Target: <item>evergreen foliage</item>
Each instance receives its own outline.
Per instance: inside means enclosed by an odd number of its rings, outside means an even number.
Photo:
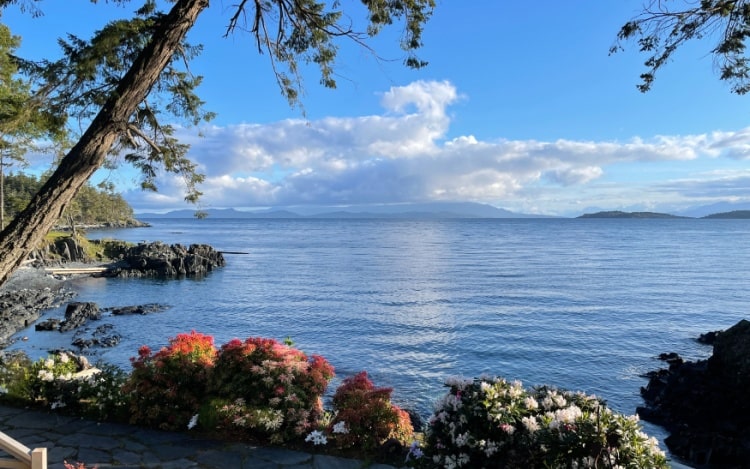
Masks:
[[[641,75],[642,82],[638,86],[639,91],[646,92],[651,88],[656,72],[668,62],[676,51],[689,41],[695,39],[716,38],[716,42],[711,51],[720,74],[720,79],[730,83],[734,93],[744,94],[750,91],[750,58],[746,56],[747,41],[750,36],[750,0],[708,0],[667,2],[659,0],[651,0],[645,4],[641,14],[624,24],[618,34],[618,41],[629,40],[636,40],[640,51],[650,55],[644,63],[648,71]],[[623,49],[619,42],[611,48],[611,53]]]
[[[96,187],[88,184],[81,188],[77,196],[69,206],[64,216],[65,220],[60,220],[60,224],[67,224],[69,215],[76,224],[91,225],[113,222],[131,221],[134,217],[133,209],[120,194],[116,193],[111,184],[103,183]],[[23,210],[42,185],[45,179],[19,172],[5,175],[5,212],[8,217],[12,218]]]

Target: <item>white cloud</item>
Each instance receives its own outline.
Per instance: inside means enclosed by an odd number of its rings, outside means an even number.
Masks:
[[[451,136],[448,108],[461,98],[452,83],[418,81],[405,86],[394,87],[382,95],[383,114],[348,118],[332,117],[309,122],[299,119],[285,120],[266,125],[246,124],[203,129],[204,138],[186,135],[192,145],[190,156],[208,177],[202,187],[204,205],[216,207],[258,207],[291,205],[362,204],[439,200],[473,200],[518,209],[524,208],[551,213],[563,211],[562,201],[580,206],[582,195],[600,202],[603,194],[625,193],[644,196],[644,188],[613,186],[606,180],[615,166],[637,165],[647,172],[650,164],[688,165],[695,161],[719,158],[746,158],[750,156],[750,128],[734,132],[715,132],[703,135],[635,137],[626,142],[557,140],[553,142],[508,139],[480,140],[471,135]],[[127,198],[137,209],[185,207],[178,178],[161,180],[161,195],[127,192]],[[653,189],[655,193],[665,193],[662,187]]]

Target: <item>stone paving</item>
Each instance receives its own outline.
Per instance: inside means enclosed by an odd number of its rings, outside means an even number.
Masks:
[[[318,454],[313,454],[280,448],[266,447],[196,438],[186,433],[172,433],[119,424],[104,423],[48,412],[10,407],[0,405],[0,430],[30,448],[47,447],[48,469],[64,469],[63,460],[72,463],[80,461],[86,463],[87,468],[104,468],[204,469],[356,469],[368,467],[375,469],[394,469],[393,466],[378,464],[368,465],[361,461]]]

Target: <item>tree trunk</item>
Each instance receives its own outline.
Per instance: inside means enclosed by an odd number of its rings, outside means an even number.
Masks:
[[[79,141],[62,160],[54,173],[33,198],[25,210],[19,214],[7,228],[0,233],[0,285],[4,284],[10,276],[61,217],[64,210],[93,173],[102,166],[109,151],[130,117],[144,99],[200,14],[208,5],[208,0],[179,0],[162,22],[149,43],[140,54],[119,84],[114,94],[97,115]]]

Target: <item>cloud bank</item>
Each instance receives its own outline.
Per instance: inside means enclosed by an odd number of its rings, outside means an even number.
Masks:
[[[390,89],[381,95],[382,114],[347,118],[331,117],[315,121],[291,119],[269,124],[243,124],[202,129],[203,138],[196,137],[194,130],[185,130],[181,138],[192,145],[190,155],[205,175],[203,206],[249,208],[310,205],[348,206],[436,201],[476,201],[525,213],[570,214],[592,205],[611,209],[627,207],[674,207],[725,200],[750,199],[749,186],[750,173],[732,166],[750,158],[750,129],[707,133],[702,135],[635,137],[627,141],[586,141],[558,140],[553,142],[499,138],[484,142],[471,135],[452,136],[450,106],[463,99],[454,85],[446,81],[420,81]],[[185,208],[180,178],[161,177],[159,194],[128,190],[124,196],[139,211]],[[721,159],[723,171],[708,170]],[[651,176],[652,168],[659,168],[659,180]]]

